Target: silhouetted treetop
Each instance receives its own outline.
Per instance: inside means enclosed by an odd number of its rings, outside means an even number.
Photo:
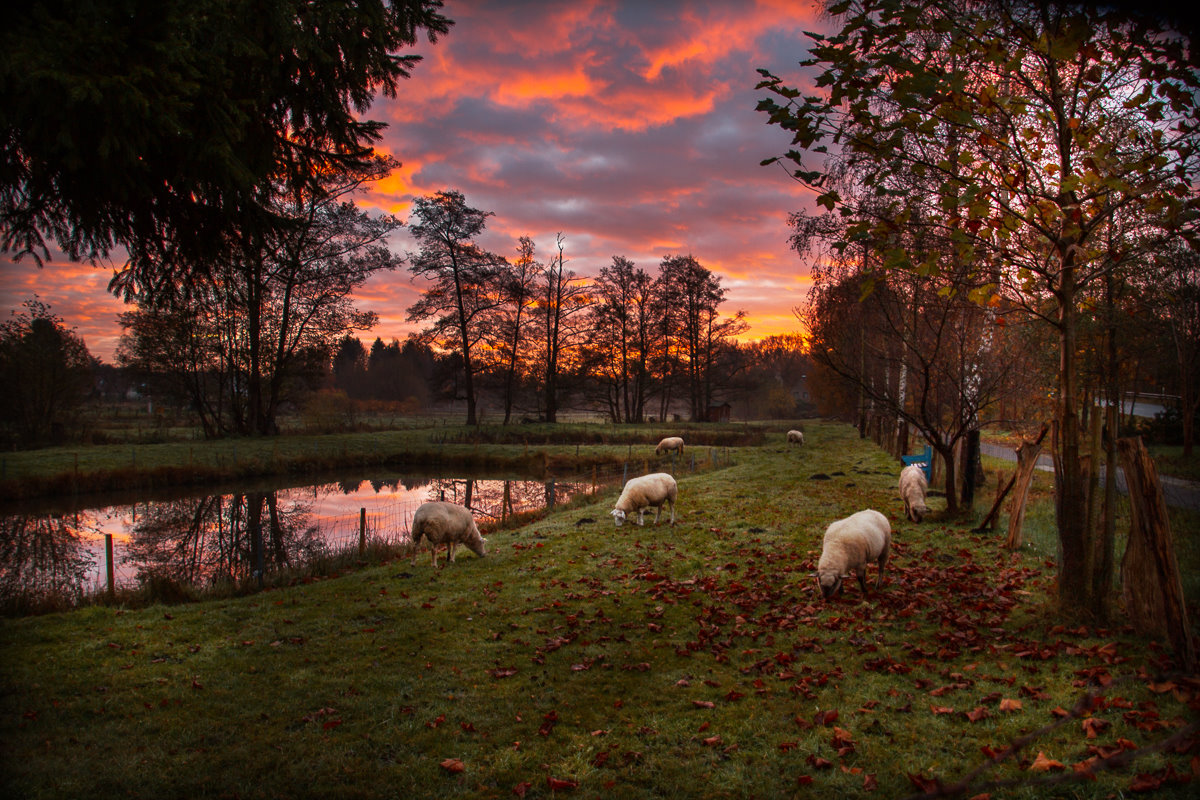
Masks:
[[[73,258],[96,259],[117,246],[127,247],[133,260],[168,253],[177,261],[200,263],[230,239],[280,222],[270,208],[272,193],[317,191],[320,173],[359,168],[370,158],[384,124],[360,118],[378,91],[393,97],[420,57],[398,52],[416,44],[422,31],[433,42],[454,23],[441,14],[442,0],[368,0],[312,3],[294,0],[45,0],[17,3],[0,31],[0,247],[41,259],[55,243]]]

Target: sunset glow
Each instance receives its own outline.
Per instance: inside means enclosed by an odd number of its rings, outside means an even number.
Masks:
[[[493,212],[480,246],[512,258],[520,235],[533,237],[540,260],[553,253],[556,234],[563,235],[568,269],[590,279],[619,254],[654,275],[664,255],[690,254],[720,276],[727,291],[725,314],[745,310],[750,327],[744,340],[800,330],[791,309],[803,303],[810,283],[804,266],[788,246],[788,214],[811,206],[811,197],[776,167],[761,167],[758,162],[788,149],[788,137],[755,110],[758,66],[802,81],[796,64],[806,56],[804,31],[822,28],[810,3],[632,2],[448,2],[444,13],[457,22],[446,38],[416,48],[425,57],[394,98],[379,97],[367,116],[389,123],[380,146],[403,165],[359,200],[370,208],[406,217],[414,197],[448,189],[461,190],[470,206]],[[116,318],[125,306],[105,290],[113,269],[51,260],[40,271],[29,258],[15,263],[6,257],[0,269],[0,312],[6,315],[35,293],[84,338],[92,354],[111,362],[120,333]],[[404,317],[422,288],[403,270],[374,277],[355,297],[360,308],[377,311],[380,324],[362,338],[402,339],[415,328]],[[395,251],[411,251],[413,242],[403,231],[392,241]]]

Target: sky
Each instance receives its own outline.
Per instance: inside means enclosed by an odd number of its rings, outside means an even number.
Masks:
[[[394,99],[380,97],[365,116],[389,123],[378,148],[402,162],[401,167],[358,199],[360,205],[406,218],[413,198],[443,190],[462,191],[469,206],[494,213],[478,243],[486,249],[513,258],[519,236],[531,236],[541,261],[556,253],[556,235],[562,234],[567,269],[589,279],[620,255],[654,276],[664,256],[689,254],[718,275],[727,293],[722,312],[746,311],[749,339],[799,331],[792,309],[804,302],[810,283],[807,267],[788,246],[788,214],[813,207],[813,197],[777,165],[762,167],[760,161],[787,151],[791,138],[756,111],[758,67],[769,69],[792,85],[805,85],[798,63],[807,55],[804,31],[823,29],[812,0],[701,1],[667,0],[446,0],[444,12],[456,25],[434,45],[423,41],[414,51],[424,56]],[[5,255],[0,266],[0,314],[4,317],[35,294],[83,338],[93,355],[111,363],[121,331],[116,316],[127,308],[106,290],[115,265],[72,264],[57,256],[39,270],[30,258],[15,263]],[[404,269],[376,275],[354,295],[358,308],[377,312],[380,324],[360,338],[403,339],[418,327],[404,319],[424,284]],[[391,242],[396,252],[412,252],[414,242],[402,230]]]

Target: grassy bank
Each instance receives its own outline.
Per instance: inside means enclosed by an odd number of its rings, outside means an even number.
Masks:
[[[706,426],[682,424],[659,428],[644,425],[536,424],[516,426],[489,426],[437,425],[424,428],[372,432],[229,439],[215,441],[49,448],[0,454],[0,497],[14,500],[132,488],[150,490],[244,480],[270,475],[304,474],[351,468],[457,468],[514,470],[534,474],[556,470],[586,471],[597,465],[614,465],[628,461],[645,464],[657,463],[652,449],[664,432],[685,435],[695,451],[753,444],[762,440],[763,427],[747,425]]]
[[[1120,627],[1098,629],[1059,616],[1047,605],[1055,570],[1032,513],[1031,545],[1014,555],[998,549],[1003,533],[969,534],[974,519],[904,522],[891,459],[844,426],[812,424],[804,448],[788,448],[781,429],[737,450],[733,467],[681,477],[677,526],[614,528],[607,513],[616,494],[489,537],[487,559],[467,555],[443,569],[401,561],[250,597],[125,611],[108,607],[1,622],[0,791],[11,797],[667,797],[902,797],[939,782],[950,784],[1021,736],[1040,734],[977,780],[965,796],[988,790],[993,797],[1105,797],[1153,787],[1159,797],[1188,796],[1198,698],[1196,677],[1174,676],[1164,649]],[[894,524],[895,552],[881,592],[864,601],[854,581],[835,602],[821,602],[812,577],[825,525],[864,506],[884,510]],[[1060,783],[1079,765],[1108,756],[1137,759],[1092,781]],[[622,444],[583,447],[582,456],[618,455]],[[1153,745],[1183,732],[1187,741],[1159,751]],[[1200,568],[1189,551],[1184,570]],[[1097,699],[1076,707],[1089,690]]]

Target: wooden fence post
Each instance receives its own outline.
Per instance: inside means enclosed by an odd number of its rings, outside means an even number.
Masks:
[[[1126,551],[1121,564],[1122,591],[1127,612],[1138,629],[1167,635],[1183,670],[1192,673],[1196,665],[1195,643],[1190,632],[1178,563],[1175,555],[1167,509],[1155,466],[1140,437],[1118,439],[1118,449],[1128,488],[1131,508],[1131,527]]]
[[[365,507],[360,508],[359,531],[359,543],[358,548],[360,558],[365,555],[366,545],[366,511]]]
[[[107,593],[110,601],[115,600],[115,580],[113,560],[113,538],[112,534],[105,534],[106,575],[107,581]]]

